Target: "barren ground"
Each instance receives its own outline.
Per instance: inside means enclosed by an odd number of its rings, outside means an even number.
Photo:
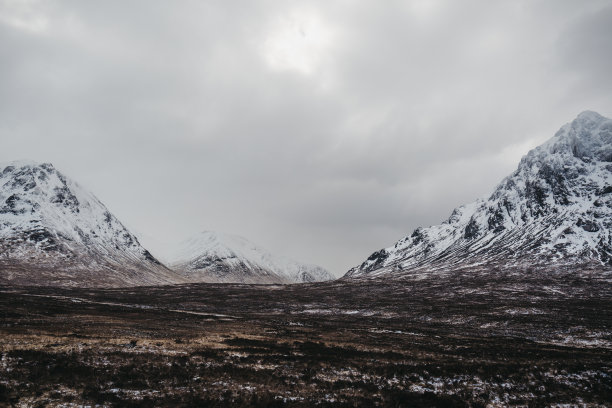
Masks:
[[[524,275],[498,272],[453,273],[442,277],[424,274],[393,282],[367,281],[285,286],[263,286],[204,284],[107,290],[28,287],[0,287],[0,406],[226,406],[390,406],[394,407],[513,406],[612,406],[612,294],[609,277],[593,272]]]

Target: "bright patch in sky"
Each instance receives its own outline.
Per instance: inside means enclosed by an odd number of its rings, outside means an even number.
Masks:
[[[278,70],[292,70],[307,75],[313,74],[319,66],[321,61],[332,42],[332,31],[319,16],[311,12],[303,11],[295,11],[278,18],[272,23],[263,45],[263,56],[271,68]]]
[[[414,0],[407,3],[409,10],[412,14],[418,18],[425,19],[432,17],[439,7],[439,2],[436,0]]]

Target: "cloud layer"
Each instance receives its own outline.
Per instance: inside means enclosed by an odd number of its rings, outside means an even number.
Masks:
[[[586,108],[612,116],[612,56],[608,44],[612,34],[612,1],[399,1],[379,2],[211,1],[207,2],[0,0],[0,161],[26,158],[51,162],[91,190],[161,258],[173,243],[201,230],[216,230],[243,235],[278,253],[320,264],[339,276],[370,253],[410,233],[414,227],[440,222],[455,206],[489,193],[497,182],[515,168],[520,157]]]

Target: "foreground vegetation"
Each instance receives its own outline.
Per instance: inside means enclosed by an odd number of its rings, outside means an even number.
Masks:
[[[612,400],[612,297],[609,280],[601,272],[517,275],[492,271],[473,273],[466,271],[443,276],[421,275],[396,282],[368,281],[287,286],[200,285],[112,290],[0,287],[0,406],[225,406],[392,406],[421,407],[547,406],[562,404],[578,406],[608,406]]]

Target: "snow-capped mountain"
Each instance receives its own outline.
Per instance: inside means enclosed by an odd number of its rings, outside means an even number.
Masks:
[[[74,286],[125,286],[174,283],[185,281],[180,276],[169,270],[140,245],[136,237],[121,224],[96,197],[59,172],[50,163],[40,164],[32,162],[15,162],[0,166],[0,283],[24,284],[28,285],[47,284]]]
[[[417,229],[410,235],[400,240],[392,246],[373,253],[365,262],[347,272],[346,277],[375,276],[389,273],[400,276],[412,270],[425,268],[434,269],[484,265],[537,267],[588,264],[599,264],[606,268],[612,267],[612,121],[594,112],[587,111],[580,114],[574,121],[563,126],[551,139],[528,153],[520,162],[518,169],[500,183],[489,197],[455,209],[450,217],[440,225]]]
[[[328,271],[318,266],[299,263],[287,258],[273,255],[265,249],[254,244],[243,237],[208,231],[205,231],[183,242],[176,254],[172,258],[170,264],[173,269],[191,281],[198,282],[247,283],[293,283],[323,281],[334,279]]]

